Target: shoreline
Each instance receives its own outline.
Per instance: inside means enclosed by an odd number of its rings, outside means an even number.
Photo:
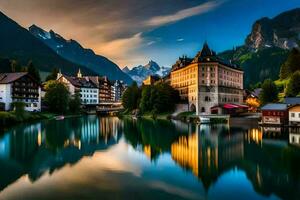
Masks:
[[[18,126],[23,124],[32,123],[40,121],[49,120],[55,120],[55,117],[59,116],[59,114],[50,113],[46,112],[39,112],[37,113],[25,112],[24,116],[18,118],[17,114],[13,112],[1,111],[0,114],[0,126],[1,124],[0,131],[0,136],[1,134],[1,133],[11,128],[11,127]],[[65,119],[75,117],[79,117],[85,115],[83,114],[66,114],[68,115],[64,115],[64,117]],[[2,115],[2,120],[1,118]]]

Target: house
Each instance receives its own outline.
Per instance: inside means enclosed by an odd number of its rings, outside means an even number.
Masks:
[[[40,83],[31,76],[26,72],[19,72],[17,73],[0,73],[0,102],[2,103],[4,110],[12,110],[11,104],[14,102],[24,102],[26,111],[41,111],[41,90]]]
[[[300,126],[300,104],[295,104],[297,105],[294,105],[288,108],[290,109],[288,109],[289,115],[289,124],[291,125],[295,125],[299,124]]]
[[[72,77],[59,73],[58,72],[57,81],[64,83],[67,87],[71,95],[74,96],[75,94],[79,94],[80,95],[81,103],[85,105],[95,105],[99,103],[99,89],[97,85],[87,76],[88,77],[83,77],[80,71],[81,70],[79,70],[76,77]]]
[[[207,43],[205,43],[201,51],[192,59],[185,56],[180,58],[176,62],[172,67],[170,75],[171,85],[174,89],[178,90],[181,100],[187,102],[190,108],[196,107],[196,114],[210,114],[212,107],[224,104],[243,104],[243,70],[229,61],[225,61],[217,56],[215,52],[210,49]]]
[[[287,123],[288,121],[288,106],[287,104],[279,103],[271,103],[266,105],[261,108],[262,114],[262,122],[263,124],[276,125],[283,125]]]

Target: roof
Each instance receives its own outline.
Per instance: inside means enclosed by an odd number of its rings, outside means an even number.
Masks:
[[[191,64],[192,63],[207,63],[216,62],[225,66],[236,70],[243,71],[238,65],[231,63],[231,61],[228,61],[224,60],[217,56],[216,52],[215,52],[209,48],[208,44],[205,42],[201,51],[198,52],[196,56],[192,59],[185,57],[179,58],[176,62],[172,67],[172,71],[176,71],[177,70],[185,67]]]
[[[288,105],[287,104],[279,103],[269,103],[271,104],[267,104],[260,109],[262,110],[287,110]]]
[[[254,89],[254,91],[250,94],[255,97],[259,97],[262,90],[262,88],[258,88]]]
[[[97,85],[87,77],[87,78],[72,77],[64,75],[62,76],[67,79],[70,83],[76,87],[92,88],[97,88]]]
[[[0,73],[0,84],[7,84],[15,81],[24,76],[28,74],[27,72],[19,72],[15,73]]]
[[[300,97],[288,97],[284,98],[284,103],[290,105],[300,104]]]

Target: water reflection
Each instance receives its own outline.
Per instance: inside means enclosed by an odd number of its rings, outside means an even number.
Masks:
[[[117,143],[121,136],[122,128],[122,124],[116,117],[109,120],[104,120],[94,116],[87,116],[89,117],[67,119],[63,121],[57,121],[53,120],[26,126],[20,126],[13,129],[4,134],[0,140],[0,174],[1,178],[0,183],[0,190],[23,175],[27,173],[31,181],[35,181],[46,172],[52,173],[67,164],[76,164],[83,156],[92,156],[95,151],[104,150]]]
[[[298,199],[300,192],[300,150],[299,146],[300,132],[296,129],[285,130],[280,128],[260,128],[256,126],[239,126],[219,125],[213,126],[188,124],[176,121],[146,120],[136,120],[112,118],[99,118],[95,116],[86,117],[74,118],[58,121],[48,121],[35,124],[16,127],[5,133],[0,139],[0,190],[4,190],[0,195],[7,195],[8,191],[16,186],[21,184],[23,175],[28,175],[32,185],[38,185],[38,180],[46,174],[50,174],[44,181],[50,184],[52,179],[60,179],[59,183],[66,186],[67,190],[59,194],[54,195],[53,199],[76,199],[79,191],[76,186],[78,179],[82,190],[79,194],[81,198],[92,197],[96,199],[101,196],[105,199],[115,199],[116,195],[121,199],[127,198],[129,193],[138,194],[138,199],[204,199]],[[77,168],[64,169],[65,165],[71,165]],[[54,171],[61,172],[59,177],[54,175]],[[44,191],[43,198],[50,197]],[[86,176],[82,185],[81,176]],[[65,174],[73,178],[64,179]],[[91,159],[82,161],[86,156]],[[29,199],[37,198],[31,195]],[[40,189],[37,195],[41,195]],[[30,194],[35,193],[30,190]],[[90,191],[88,195],[85,191]]]

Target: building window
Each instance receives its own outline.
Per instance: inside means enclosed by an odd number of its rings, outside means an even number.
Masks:
[[[291,117],[295,118],[293,117],[295,117],[295,113],[291,113]]]

